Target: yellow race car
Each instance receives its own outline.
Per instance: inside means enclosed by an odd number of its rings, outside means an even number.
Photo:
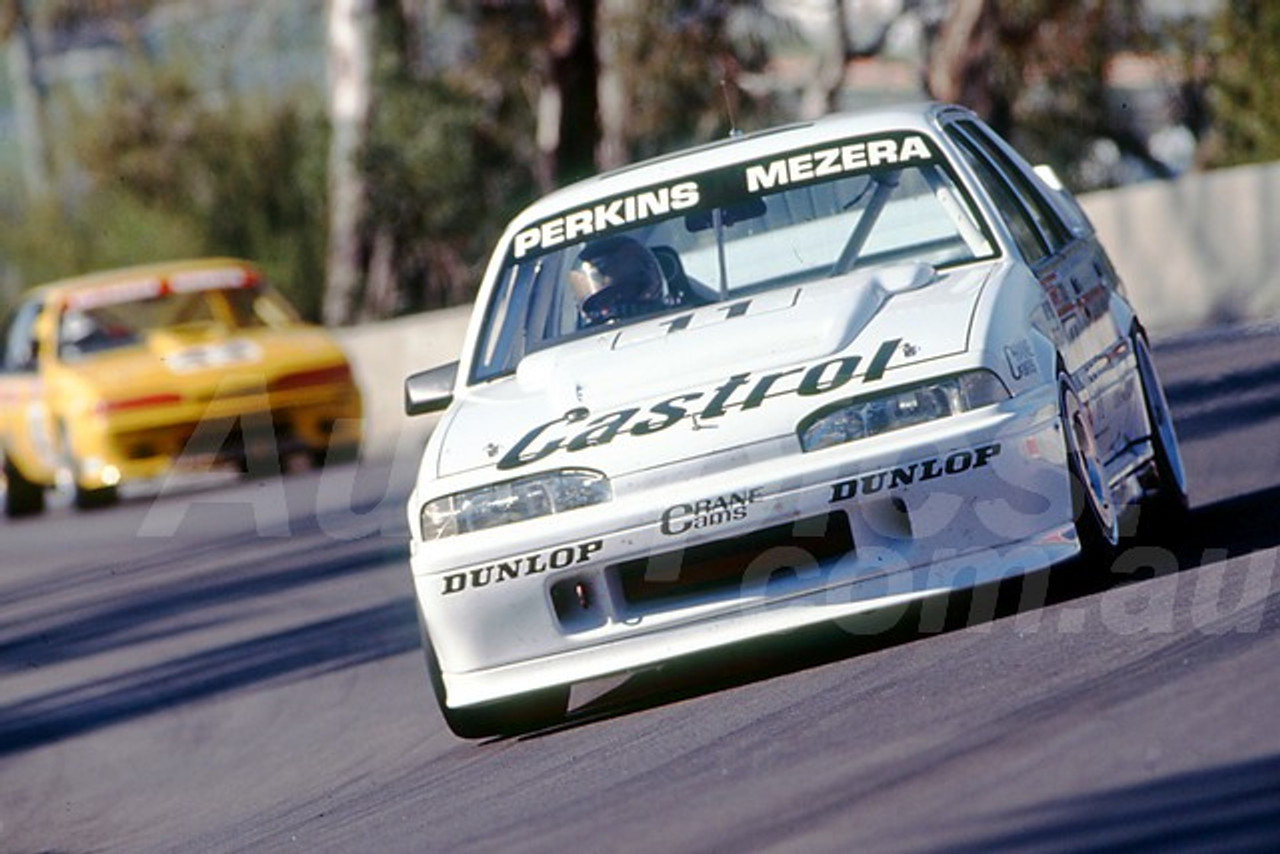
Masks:
[[[325,330],[305,323],[253,265],[237,259],[213,258],[139,266],[57,281],[30,291],[4,324],[0,372],[0,452],[3,456],[6,515],[21,516],[43,511],[45,490],[60,485],[72,488],[78,508],[112,503],[122,482],[159,477],[177,467],[201,469],[217,464],[237,464],[248,473],[271,473],[298,455],[315,462],[356,457],[362,437],[361,398],[345,355]]]

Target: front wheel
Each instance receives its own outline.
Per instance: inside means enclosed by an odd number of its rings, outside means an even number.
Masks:
[[[425,622],[419,613],[419,624],[430,683],[444,721],[452,733],[460,738],[471,739],[516,735],[548,727],[562,722],[566,714],[569,698],[569,686],[561,686],[528,693],[507,699],[468,707],[454,708],[447,705],[446,690],[432,644],[425,628]]]
[[[1118,513],[1102,461],[1098,453],[1091,418],[1078,397],[1064,379],[1061,384],[1060,398],[1062,422],[1066,441],[1068,469],[1071,482],[1073,516],[1083,555],[1086,560],[1105,564],[1115,552],[1120,536]]]
[[[323,448],[310,450],[310,460],[313,468],[320,469],[330,465],[343,465],[358,462],[360,455],[360,443],[351,443],[340,445],[334,445]]]
[[[83,510],[93,510],[108,507],[116,503],[119,499],[118,487],[114,486],[107,486],[96,488],[83,488],[78,483],[75,487],[74,498],[75,508]]]
[[[509,699],[470,707],[450,708],[441,703],[440,708],[447,726],[459,738],[478,739],[496,736],[512,736],[547,728],[564,721],[570,690],[566,687],[533,692]]]
[[[4,506],[5,515],[12,518],[36,515],[42,512],[45,506],[44,488],[39,484],[28,480],[5,453],[3,461],[3,470],[6,484]]]

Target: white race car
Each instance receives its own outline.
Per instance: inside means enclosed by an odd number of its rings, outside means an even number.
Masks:
[[[561,189],[527,208],[508,227],[487,269],[460,361],[410,376],[404,390],[410,415],[447,409],[430,438],[409,503],[412,573],[432,684],[447,723],[461,737],[478,737],[544,725],[563,716],[572,683],[636,671],[683,655],[905,603],[1051,566],[1093,549],[1103,559],[1118,545],[1121,510],[1140,506],[1176,514],[1188,500],[1176,439],[1142,327],[1085,214],[1046,168],[1033,169],[973,114],[955,106],[928,104],[848,114],[741,136],[638,164]]]

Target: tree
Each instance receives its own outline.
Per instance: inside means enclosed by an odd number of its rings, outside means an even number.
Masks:
[[[0,0],[0,41],[7,43],[8,73],[13,88],[14,116],[26,203],[36,205],[45,204],[58,187],[59,133],[53,125],[54,106],[45,54],[52,53],[50,45],[79,28],[99,25],[108,20],[114,22],[113,30],[128,35],[132,22],[159,0]]]
[[[1208,144],[1208,158],[1213,165],[1227,165],[1280,159],[1280,52],[1280,5],[1264,0],[1228,0],[1214,21],[1209,93],[1214,128]]]
[[[931,47],[925,72],[927,90],[939,100],[963,104],[979,114],[1001,133],[1007,133],[1011,124],[1011,107],[1021,83],[1020,77],[1013,80],[1001,78],[998,73],[997,43],[1002,23],[997,4],[991,0],[955,0]]]
[[[328,58],[328,102],[331,136],[329,155],[329,199],[328,260],[323,305],[323,318],[327,325],[342,325],[351,321],[363,277],[362,227],[365,201],[365,186],[357,161],[357,155],[364,143],[372,98],[373,35],[376,8],[373,0],[329,0],[327,12]]]
[[[1068,181],[1079,184],[1080,168],[1096,139],[1111,140],[1121,152],[1144,163],[1153,174],[1168,176],[1170,170],[1151,154],[1144,139],[1108,107],[1107,68],[1113,56],[1140,40],[1141,0],[1084,0],[1065,4],[1050,0],[954,0],[941,24],[930,34],[925,81],[930,96],[970,107],[1035,161],[1053,163]]]
[[[538,174],[539,186],[546,192],[563,183],[587,176],[595,170],[597,146],[601,136],[598,94],[600,70],[596,45],[596,0],[539,0],[546,27],[545,53],[546,65],[538,100],[536,137],[540,154]]]
[[[223,104],[206,98],[183,69],[156,67],[139,56],[119,66],[92,109],[74,116],[79,191],[73,203],[60,206],[62,242],[79,253],[73,272],[161,258],[201,254],[231,254],[255,259],[311,319],[319,315],[324,266],[324,155],[326,140],[324,117],[295,103],[237,99]]]
[[[608,168],[727,135],[733,129],[751,128],[795,116],[792,107],[778,102],[770,91],[752,86],[749,79],[767,67],[771,42],[788,31],[762,0],[732,3],[725,0],[601,0],[599,31],[602,88],[601,111],[605,121],[598,167]]]
[[[815,46],[819,55],[816,72],[803,97],[801,111],[802,117],[813,118],[838,109],[845,84],[846,69],[850,61],[858,56],[851,39],[848,23],[849,13],[846,0],[831,0],[831,26],[819,39]]]
[[[674,0],[644,4],[629,0],[486,0],[478,5],[458,3],[450,11],[466,20],[471,43],[448,64],[413,52],[428,40],[413,28],[445,21],[421,15],[378,13],[374,42],[375,59],[368,130],[358,161],[364,184],[359,258],[363,278],[349,297],[361,319],[455,303],[470,298],[489,250],[511,215],[536,196],[579,177],[643,156],[726,133],[730,125],[720,82],[736,93],[741,69],[763,66],[763,38],[755,25],[741,26],[744,7],[763,17],[762,4]],[[731,20],[744,35],[730,38]],[[744,114],[762,113],[751,101]]]
[[[0,257],[15,288],[69,275],[152,260],[206,254],[231,254],[254,258],[310,319],[318,318],[324,270],[324,167],[327,125],[306,96],[285,98],[244,94],[214,98],[197,83],[202,67],[183,58],[168,62],[156,59],[143,35],[151,0],[46,0],[0,6],[0,11],[30,11],[29,25],[41,52],[42,77],[59,85],[46,87],[44,121],[49,122],[44,148],[49,191],[40,198],[0,206]],[[117,51],[110,72],[86,75],[77,60],[85,43],[100,51],[108,44]]]
[[[22,0],[7,0],[0,9],[0,35],[8,44],[10,78],[14,89],[14,111],[27,203],[38,203],[48,195],[52,170],[47,142],[47,91],[41,68],[37,43],[30,16]]]
[[[488,253],[512,214],[541,191],[536,180],[547,164],[535,143],[535,103],[541,79],[538,52],[527,48],[542,43],[543,25],[538,14],[515,15],[504,3],[490,8],[461,2],[455,10],[437,2],[429,11],[402,2],[395,10],[385,5],[379,10],[374,42],[373,99],[366,137],[356,160],[365,184],[365,208],[360,230],[364,280],[355,301],[358,320],[460,303],[472,298]],[[431,33],[451,30],[468,34],[447,44],[431,39]],[[530,0],[524,12],[538,11]]]

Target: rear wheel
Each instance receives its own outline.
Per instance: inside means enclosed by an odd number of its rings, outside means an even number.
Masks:
[[[75,487],[74,498],[75,507],[82,510],[91,510],[104,508],[115,504],[119,498],[117,486],[107,486],[96,488],[83,488],[78,483]]]
[[[1061,387],[1061,406],[1071,483],[1073,516],[1084,559],[1106,565],[1114,553],[1120,536],[1117,510],[1097,448],[1090,417],[1076,394],[1064,380]]]
[[[356,443],[341,445],[335,445],[324,448],[315,449],[310,452],[311,465],[315,468],[322,468],[329,465],[347,464],[357,462],[360,454],[360,445]]]
[[[1179,523],[1187,512],[1189,505],[1186,473],[1181,456],[1172,418],[1162,385],[1156,373],[1148,344],[1142,333],[1134,333],[1133,342],[1148,423],[1151,429],[1152,463],[1157,479],[1155,492],[1143,500],[1139,522],[1143,531],[1166,530]]]
[[[453,709],[447,705],[445,684],[430,639],[425,630],[425,624],[419,614],[419,623],[430,682],[442,716],[450,731],[460,738],[479,739],[497,736],[516,735],[548,727],[563,721],[568,706],[569,688],[565,686],[536,691],[500,701]]]
[[[40,484],[30,481],[19,471],[6,454],[3,461],[3,468],[6,484],[4,507],[6,516],[13,518],[39,514],[44,510],[45,504],[44,488]]]

